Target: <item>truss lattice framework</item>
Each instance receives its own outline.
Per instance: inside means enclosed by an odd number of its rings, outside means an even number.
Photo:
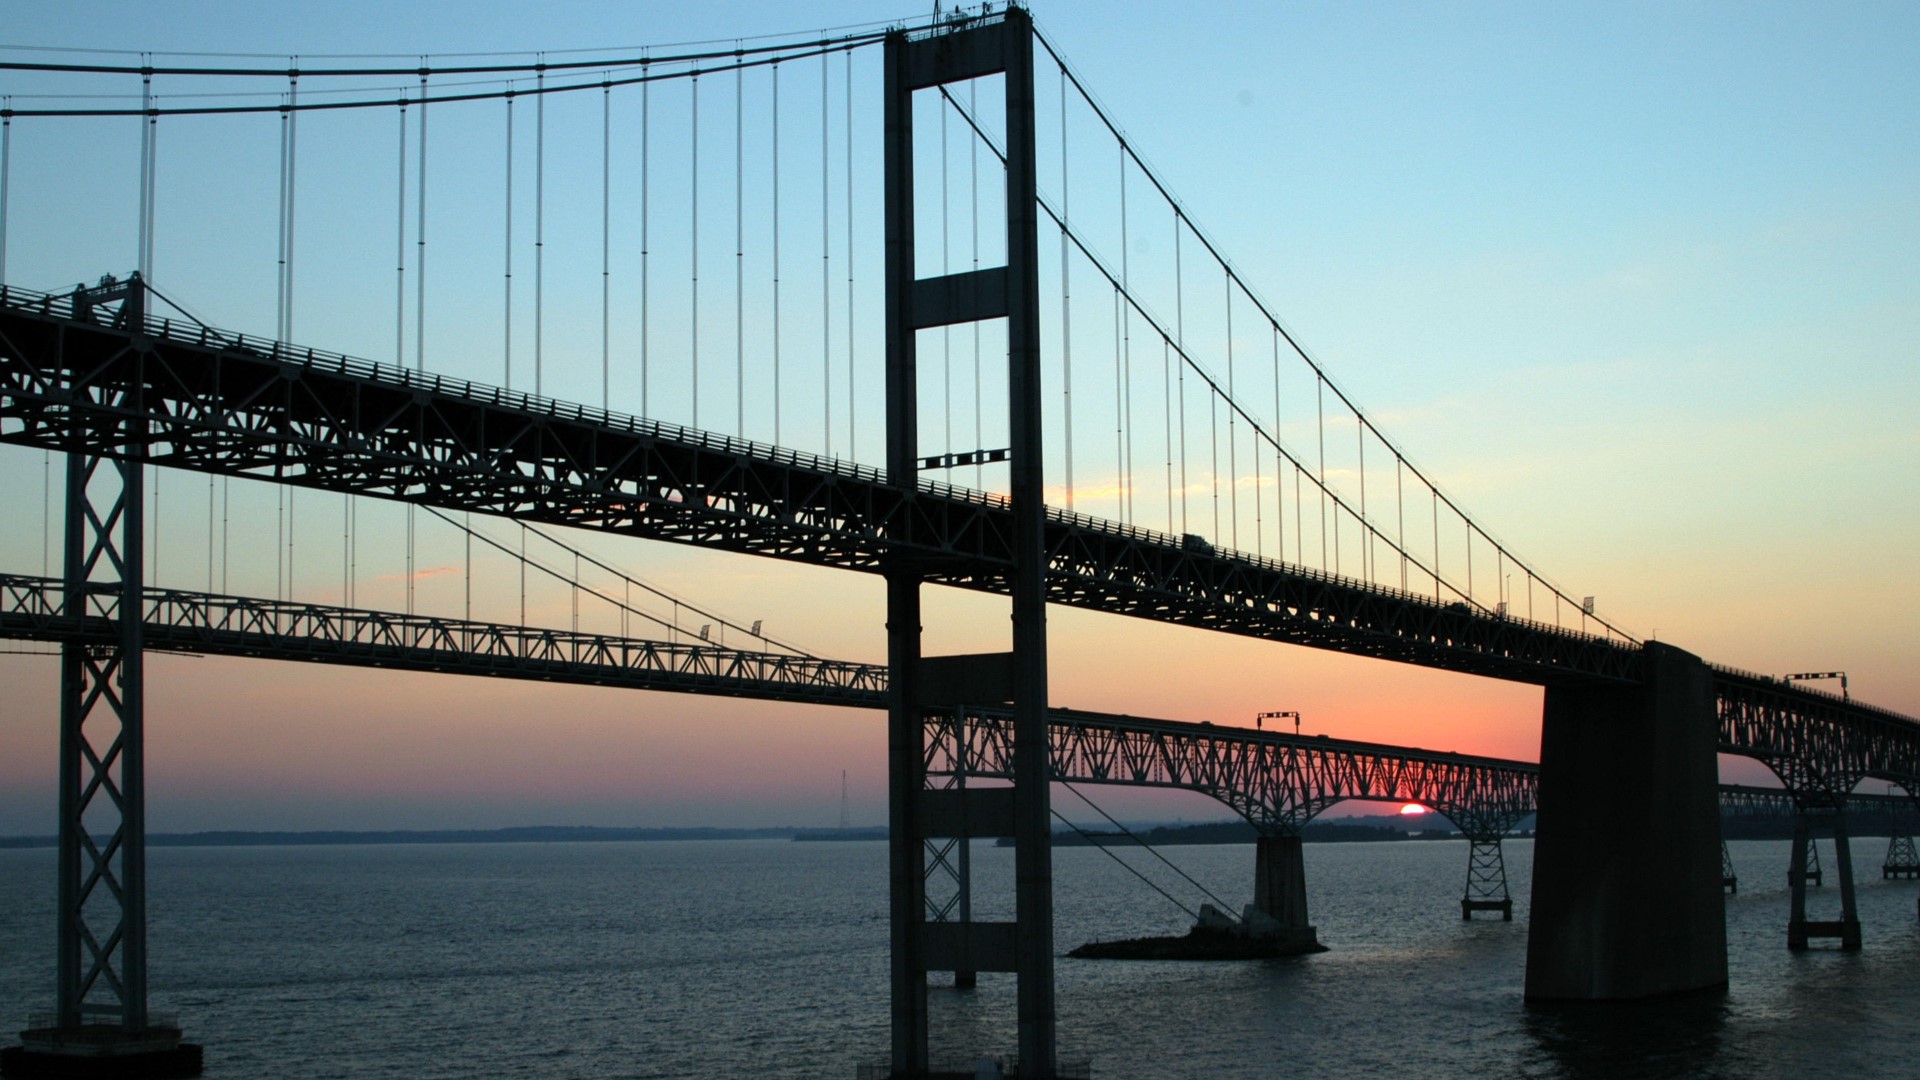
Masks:
[[[62,1029],[102,1023],[142,1032],[147,1025],[142,621],[137,614],[108,622],[96,639],[64,641],[61,652],[56,959],[56,1021]],[[142,580],[142,469],[137,463],[75,453],[67,461],[64,603],[73,616],[94,597],[114,604],[120,596],[138,595]]]
[[[885,706],[885,666],[676,643],[166,589],[144,589],[142,637],[146,649],[530,679],[870,708]],[[1161,740],[1094,732],[1100,714],[1056,711],[1055,746],[1075,749],[1090,781],[1096,770],[1111,781],[1208,790],[1214,780],[1245,781],[1244,793],[1222,801],[1260,822],[1276,815],[1270,806],[1291,807],[1298,823],[1336,801],[1303,793],[1299,784],[1262,787],[1253,779],[1262,766],[1251,744],[1269,745],[1265,764],[1285,769],[1290,760],[1302,764],[1300,784],[1324,775],[1339,790],[1392,790],[1393,771],[1352,761],[1313,774],[1304,768],[1315,752],[1353,744],[1248,732],[1239,728],[1132,720],[1161,732]],[[1766,760],[1785,776],[1846,776],[1836,764],[1789,763],[1786,754],[1857,751],[1857,744],[1836,736],[1831,728],[1851,722],[1799,706],[1762,712],[1765,721],[1748,722],[1744,703],[1767,689],[1756,677],[1722,676],[1716,681],[1721,697],[1722,751]],[[104,645],[118,639],[121,596],[113,590],[86,589],[80,609],[69,612],[63,582],[35,576],[0,574],[0,637]],[[1722,810],[1729,816],[1778,816],[1796,809],[1793,790],[1722,785]],[[1853,793],[1846,798],[1847,812],[1880,814],[1911,801],[1908,797]],[[929,770],[935,775],[952,775],[952,732],[930,740]],[[1221,745],[1200,756],[1208,768],[1187,764],[1181,739],[1202,734]],[[1478,822],[1448,815],[1465,832],[1484,831],[1511,817],[1512,805],[1495,802],[1496,817]],[[1002,732],[978,725],[968,728],[969,745],[994,747]],[[1920,790],[1920,776],[1877,767],[1872,773]],[[1902,745],[1906,721],[1888,714],[1886,743]],[[1496,761],[1503,768],[1533,772],[1530,762]],[[1793,734],[1802,725],[1824,729],[1824,736]],[[1087,729],[1071,737],[1059,724]],[[969,774],[985,775],[980,765],[970,763]]]
[[[67,298],[0,288],[0,441],[78,452],[141,453],[158,464],[759,554],[876,573],[889,555],[919,559],[932,583],[1005,593],[1012,566],[1012,514],[998,497],[924,482],[913,491],[890,486],[876,470],[739,440],[154,318],[129,329],[93,323]],[[1177,537],[1052,510],[1044,527],[1048,601],[1527,682],[1635,679],[1639,661],[1634,644],[1567,631],[1244,554],[1190,550]]]
[[[1335,803],[1347,800],[1418,802],[1443,814],[1469,836],[1499,837],[1535,809],[1539,771],[1531,764],[1314,737],[1301,737],[1058,709],[1051,712],[1052,770],[1059,781],[1173,788],[1202,792],[1220,800],[1263,831],[1289,834]],[[1011,773],[1011,727],[1006,714],[989,710],[931,711],[926,718],[929,775],[949,775],[963,768],[972,777],[1000,779]]]
[[[752,697],[756,699],[876,708],[885,704],[885,666],[785,654],[300,603],[147,588],[142,611],[145,646],[150,649],[545,680],[592,685]],[[0,635],[45,640],[108,641],[117,624],[121,603],[119,595],[92,591],[84,596],[84,610],[67,613],[59,580],[0,574]]]
[[[1898,714],[1744,673],[1715,668],[1714,675],[1722,751],[1759,758],[1777,774],[1803,810],[1840,807],[1860,780],[1871,777],[1889,780],[1912,791],[1920,780],[1920,725]]]

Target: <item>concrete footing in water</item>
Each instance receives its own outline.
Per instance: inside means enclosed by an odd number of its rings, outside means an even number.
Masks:
[[[1256,840],[1255,899],[1243,916],[1249,924],[1262,923],[1261,928],[1266,935],[1284,940],[1297,952],[1320,951],[1315,930],[1308,918],[1302,839],[1297,835],[1263,835]]]
[[[202,1046],[180,1041],[181,1033],[177,1028],[158,1027],[140,1031],[129,1031],[116,1025],[84,1025],[72,1028],[37,1028],[21,1032],[22,1045],[0,1049],[0,1075],[10,1079],[79,1078],[86,1080],[170,1080],[202,1075]]]

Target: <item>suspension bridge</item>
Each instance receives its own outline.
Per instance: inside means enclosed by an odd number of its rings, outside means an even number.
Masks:
[[[146,1010],[142,652],[170,648],[887,707],[890,793],[893,1074],[926,1074],[929,970],[1015,972],[1023,1075],[1055,1076],[1049,783],[1102,777],[1153,747],[1159,764],[1127,781],[1209,790],[1284,835],[1331,787],[1275,802],[1273,755],[1394,754],[1055,711],[1047,696],[1049,603],[1545,687],[1529,998],[1628,998],[1725,984],[1716,752],[1746,753],[1773,767],[1802,816],[1845,839],[1843,809],[1869,776],[1909,788],[1920,775],[1920,724],[1898,714],[1635,639],[1496,540],[1380,429],[1294,340],[1020,9],[803,40],[554,62],[275,67],[0,63],[0,70],[140,81],[138,103],[8,106],[0,185],[10,176],[14,126],[130,118],[140,128],[138,271],[67,290],[0,289],[0,441],[66,457],[61,580],[7,577],[8,620],[62,646],[60,933],[57,1014],[40,1047],[56,1057],[101,1047],[171,1054]],[[888,664],[878,666],[560,631],[415,613],[416,508],[759,555],[885,579]],[[210,301],[156,270],[162,130],[266,120],[279,134],[273,335],[230,332],[190,314]],[[339,114],[332,150],[391,160],[392,245],[345,276],[337,352],[296,343],[294,311],[347,228],[313,220],[314,126]],[[568,97],[600,104],[598,311],[577,288],[547,303],[547,110]],[[954,922],[927,885],[957,838],[1013,836],[1018,912],[1011,923]],[[149,591],[163,476],[206,474],[205,588]],[[1008,598],[1010,648],[989,654],[923,656],[921,591],[929,583]],[[385,615],[353,608],[359,499],[404,503],[407,611]],[[226,585],[233,480],[267,480],[278,498],[273,601],[231,595]],[[341,495],[340,606],[293,601],[294,496],[301,491]],[[472,190],[429,187],[428,174],[478,175],[468,156],[486,127],[498,131],[499,227],[483,226]],[[476,236],[499,239],[499,336],[478,333]],[[1522,801],[1421,789],[1498,839]],[[174,81],[284,81],[219,100],[155,92]],[[615,97],[637,136],[617,144],[639,182],[614,215]],[[349,357],[369,335],[364,312],[391,308],[390,360]],[[1297,839],[1262,848],[1263,876],[1300,883]],[[1857,945],[1858,925],[1807,922],[1797,894],[1789,941],[1829,935]],[[1194,770],[1228,742],[1249,771],[1237,785]],[[428,290],[429,242],[455,259],[455,285]],[[554,397],[592,384],[577,361],[598,353],[598,406]],[[1417,760],[1485,780],[1512,763]],[[1133,253],[1151,232],[1172,254],[1143,266]],[[1663,897],[1634,895],[1646,873],[1670,883]],[[456,204],[454,219],[428,217],[428,193]],[[429,322],[429,299],[461,308],[457,320]],[[616,235],[622,278],[639,286],[614,303]],[[368,288],[382,256],[391,287]],[[1622,820],[1620,785],[1641,793]]]

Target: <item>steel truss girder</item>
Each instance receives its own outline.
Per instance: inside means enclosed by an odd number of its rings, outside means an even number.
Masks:
[[[1055,709],[1050,712],[1051,761],[1056,781],[1189,789],[1217,798],[1264,832],[1292,833],[1332,804],[1347,800],[1418,802],[1443,814],[1469,836],[1500,836],[1537,806],[1538,769],[1532,764],[1363,743]],[[969,776],[998,779],[1011,776],[1012,744],[1010,715],[1002,710],[968,708],[961,722],[944,709],[926,716],[927,774],[951,775],[964,759]]]
[[[1003,498],[923,481],[913,490],[890,485],[878,470],[707,433],[156,318],[126,329],[78,319],[72,298],[0,288],[0,442],[110,455],[138,445],[157,464],[752,553],[878,574],[889,555],[914,561],[930,583],[1001,593],[1011,589],[1014,515]],[[1237,553],[1189,551],[1177,537],[1053,509],[1043,527],[1049,602],[1534,683],[1635,679],[1639,651],[1628,644],[1448,605],[1381,586]]]
[[[395,613],[163,589],[146,589],[140,607],[147,649],[521,678],[627,688],[752,697],[756,699],[876,708],[883,705],[887,680],[884,666],[802,656]],[[122,601],[118,593],[88,592],[83,597],[83,611],[68,615],[61,582],[35,577],[0,575],[0,637],[99,642],[113,638]]]
[[[1920,724],[1899,714],[1754,675],[1715,668],[1714,679],[1722,751],[1754,757],[1769,765],[1804,810],[1841,808],[1859,781],[1869,776],[1889,780],[1912,791],[1920,781]]]
[[[529,679],[869,708],[884,708],[887,679],[884,666],[423,616],[149,587],[144,591],[142,637],[145,649]],[[1266,743],[1291,747],[1295,760],[1359,744],[1165,721],[1113,718],[1163,733],[1160,740],[1112,737],[1103,744],[1081,729],[1099,726],[1101,714],[1052,710],[1056,751],[1074,741],[1083,775],[1066,779],[1212,790],[1195,781],[1205,773],[1176,748],[1188,737],[1228,744]],[[0,573],[0,637],[104,645],[116,639],[121,601],[119,592],[84,589],[82,610],[70,614],[61,580]],[[1271,808],[1290,805],[1313,813],[1292,815],[1296,827],[1339,799],[1280,784],[1277,795],[1248,783],[1244,794],[1221,800],[1257,823],[1283,831],[1290,817]],[[1787,818],[1798,806],[1790,790],[1729,784],[1720,786],[1721,813],[1728,818]],[[1448,805],[1444,814],[1467,835],[1499,835],[1532,810],[1531,794],[1519,799],[1494,799],[1483,814],[1477,802]],[[957,769],[952,714],[930,713],[925,766],[930,778],[950,777]],[[1386,790],[1385,801],[1395,800],[1394,770],[1349,763],[1308,774],[1343,779],[1326,790]],[[982,760],[1008,760],[1011,749],[999,724],[966,724],[967,771],[979,775]],[[1481,760],[1530,777],[1538,772],[1532,763],[1376,746],[1382,752],[1428,756],[1466,770]],[[1849,815],[1884,814],[1910,806],[1912,797],[1854,792],[1844,802]],[[1208,762],[1240,761],[1250,749],[1199,755]],[[1761,756],[1741,745],[1722,743],[1724,752]],[[1267,758],[1284,765],[1288,756],[1274,751]],[[1208,775],[1240,776],[1225,768]],[[1439,801],[1408,797],[1431,807]]]

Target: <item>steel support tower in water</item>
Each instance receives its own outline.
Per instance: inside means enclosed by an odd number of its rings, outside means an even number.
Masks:
[[[1008,341],[1011,650],[1004,653],[930,659],[921,655],[921,594],[939,559],[893,551],[886,562],[888,636],[892,1030],[893,1075],[922,1077],[928,1070],[927,972],[1012,971],[1017,978],[1019,1068],[1021,1077],[1054,1077],[1055,1050],[1047,693],[1045,504],[1043,493],[1037,225],[1031,19],[1014,7],[997,18],[958,22],[924,33],[895,32],[885,45],[886,380],[888,481],[901,491],[916,491],[919,467],[916,335],[924,329],[1003,318]],[[915,270],[914,93],[944,93],[947,85],[997,75],[1005,79],[1006,265],[919,279]],[[1012,924],[930,919],[926,898],[927,841],[957,839],[963,847],[975,836],[1012,836],[1015,842],[1016,916]],[[926,711],[944,706],[1010,703],[1016,719],[1012,788],[927,788],[924,721]]]
[[[59,698],[56,977],[55,1009],[50,1015],[31,1017],[21,1045],[0,1053],[0,1070],[9,1075],[167,1077],[199,1074],[200,1047],[181,1044],[177,1022],[148,1010],[144,750],[145,439],[129,426],[123,440],[109,437],[102,451],[66,454],[63,557],[65,616],[79,622],[93,596],[112,596],[119,613],[111,639],[71,640],[61,645]],[[74,294],[75,316],[138,328],[144,322],[144,285],[137,274],[121,282],[110,278]]]

